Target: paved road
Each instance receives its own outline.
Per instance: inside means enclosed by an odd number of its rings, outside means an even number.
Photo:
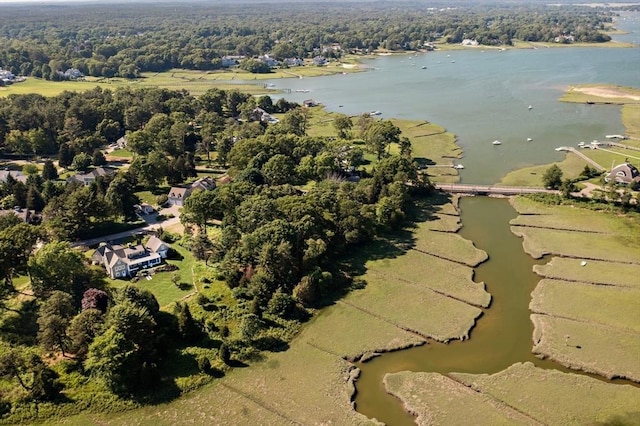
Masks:
[[[159,222],[156,220],[157,214],[142,216],[147,224],[143,226],[129,230],[113,234],[105,235],[100,237],[79,241],[72,243],[72,246],[95,246],[104,241],[114,241],[130,237],[137,233],[156,230],[161,227],[164,228],[174,225],[180,222],[179,215],[179,209],[176,205],[162,210],[163,215],[173,214],[175,217]]]

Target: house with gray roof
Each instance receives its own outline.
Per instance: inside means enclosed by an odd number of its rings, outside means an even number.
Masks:
[[[116,244],[102,243],[94,253],[91,259],[97,264],[104,266],[107,274],[112,278],[125,278],[133,276],[139,271],[160,265],[168,255],[169,245],[164,242],[154,235],[145,244],[131,245],[125,246]]]
[[[0,170],[0,183],[5,183],[10,175],[14,180],[24,183],[26,183],[27,180],[27,176],[23,174],[23,173],[19,171],[9,170]]]
[[[630,184],[635,181],[636,182],[640,182],[640,172],[635,166],[628,162],[615,166],[605,177],[605,181],[608,182],[612,181],[616,183],[625,184]]]
[[[79,173],[66,179],[70,182],[77,182],[81,183],[86,186],[90,185],[93,182],[99,177],[103,177],[108,176],[115,174],[115,170],[107,168],[99,167],[90,172],[83,174]]]

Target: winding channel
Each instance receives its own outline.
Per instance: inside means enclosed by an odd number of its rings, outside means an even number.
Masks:
[[[356,410],[370,418],[375,418],[389,425],[415,425],[415,418],[403,410],[400,401],[385,392],[383,378],[385,374],[403,371],[422,371],[446,374],[453,372],[480,374],[493,374],[505,369],[514,363],[529,361],[541,368],[577,373],[555,362],[536,358],[531,352],[533,325],[530,320],[529,304],[532,292],[540,279],[532,270],[533,265],[547,263],[546,259],[534,260],[522,250],[522,240],[511,233],[509,221],[518,215],[506,199],[496,199],[485,197],[463,197],[460,202],[462,224],[461,235],[489,254],[489,260],[475,268],[474,278],[477,282],[484,281],[492,298],[492,305],[483,312],[467,341],[453,341],[447,344],[431,341],[426,345],[384,354],[367,362],[358,364],[361,374],[356,384],[357,388]],[[615,380],[609,382],[632,383],[625,380]]]

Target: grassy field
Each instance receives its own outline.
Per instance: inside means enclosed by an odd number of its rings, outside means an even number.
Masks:
[[[535,258],[539,258],[547,254],[559,255],[583,259],[606,260],[617,262],[640,263],[640,246],[638,242],[639,236],[602,235],[594,236],[593,234],[578,232],[547,229],[541,229],[518,226],[512,226],[512,233],[524,238],[523,246],[526,252]],[[597,237],[598,243],[594,243]]]
[[[613,212],[589,210],[572,205],[553,206],[541,204],[518,196],[511,203],[521,215],[511,221],[513,233],[523,236],[525,251],[535,257],[551,252],[555,256],[547,265],[535,265],[533,271],[544,277],[533,292],[530,306],[534,328],[534,353],[553,359],[566,366],[611,377],[624,377],[640,381],[640,363],[636,360],[640,342],[640,279],[640,220],[636,214],[619,215]]]
[[[585,323],[568,319],[545,315],[532,314],[531,319],[534,325],[534,343],[533,352],[559,362],[568,367],[598,374],[608,378],[618,377],[627,378],[636,382],[640,382],[640,364],[638,360],[638,351],[640,347],[640,334],[612,327],[591,323]]]
[[[151,280],[142,278],[135,284],[139,287],[151,291],[154,295],[163,309],[168,309],[173,302],[181,300],[186,296],[194,292],[194,275],[191,270],[195,267],[195,260],[192,254],[187,250],[177,244],[171,244],[182,259],[180,260],[167,260],[167,263],[175,265],[179,268],[177,272],[180,278],[181,287],[176,286],[172,281],[173,272],[160,272],[153,274]],[[122,287],[130,282],[127,281],[108,279],[109,283],[115,288]]]
[[[607,326],[626,331],[640,334],[640,290],[622,287],[596,285],[549,279],[543,279],[538,284],[532,295],[530,306],[531,312]]]
[[[0,97],[16,94],[38,93],[44,96],[55,96],[65,91],[84,91],[92,89],[98,86],[103,88],[132,87],[159,87],[174,90],[186,89],[190,94],[197,96],[214,87],[226,90],[236,89],[251,94],[279,93],[275,90],[266,87],[260,82],[269,79],[299,78],[359,72],[359,67],[349,63],[345,66],[341,63],[332,63],[324,67],[308,66],[279,70],[266,74],[254,74],[238,69],[215,71],[202,71],[175,69],[159,73],[142,73],[141,78],[136,79],[87,77],[84,81],[72,81],[56,82],[30,77],[23,82],[0,88]]]
[[[624,235],[635,230],[636,226],[631,220],[612,215],[603,214],[602,212],[586,210],[569,206],[544,206],[541,210],[545,213],[521,215],[510,221],[510,225],[563,230],[581,231],[587,233],[615,234]]]
[[[530,424],[531,420],[526,416],[485,394],[471,389],[463,384],[437,373],[424,373],[401,372],[385,375],[384,382],[386,391],[402,401],[406,410],[414,414],[418,425],[459,425],[468,424],[471,418],[474,424],[497,425]]]
[[[625,105],[622,109],[622,121],[625,127],[627,135],[632,138],[637,139],[634,141],[625,141],[625,143],[631,143],[636,146],[640,145],[640,141],[636,140],[640,138],[640,105]]]
[[[563,178],[568,178],[573,179],[577,178],[584,169],[587,162],[578,156],[568,153],[564,160],[550,164],[531,166],[511,171],[501,178],[499,184],[506,186],[529,187],[544,187],[542,178],[546,170],[553,164],[557,165],[563,172]]]
[[[515,364],[504,371],[491,375],[479,375],[456,373],[450,374],[454,379],[461,382],[477,392],[488,395],[496,401],[500,401],[529,417],[528,425],[537,423],[555,425],[581,424],[585,425],[608,424],[637,424],[637,402],[640,398],[640,389],[634,387],[609,384],[586,376],[562,373],[554,370],[545,370],[534,367],[532,363]]]
[[[607,262],[595,261],[588,261],[586,265],[582,266],[580,260],[558,257],[553,257],[550,262],[543,265],[534,265],[534,272],[542,277],[547,278],[563,280],[573,280],[588,283],[600,284],[640,289],[640,265]]]
[[[473,267],[486,260],[488,256],[483,250],[476,248],[472,242],[463,238],[457,234],[446,233],[427,230],[429,229],[421,230],[419,227],[416,232],[420,234],[416,239],[415,249],[419,251],[431,254],[437,257],[464,264],[468,266]]]
[[[367,266],[369,274],[381,281],[387,281],[401,287],[415,288],[416,291],[422,292],[425,288],[472,305],[487,307],[490,301],[490,295],[485,291],[483,283],[476,283],[472,280],[473,271],[470,267],[439,258],[414,250],[410,250],[402,256],[389,260],[380,260]]]

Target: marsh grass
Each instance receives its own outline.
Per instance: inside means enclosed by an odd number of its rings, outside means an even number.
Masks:
[[[640,388],[610,384],[583,375],[569,374],[553,370],[547,370],[534,367],[532,363],[518,363],[498,373],[490,375],[486,374],[479,375],[459,373],[451,373],[452,377],[475,390],[503,402],[513,408],[544,424],[632,424],[636,421],[615,423],[616,418],[631,420],[637,412],[637,402],[640,398]]]
[[[596,285],[548,279],[543,279],[538,284],[532,295],[530,306],[532,312],[575,320],[583,322],[585,327],[589,327],[591,323],[609,326],[618,329],[640,334],[640,289],[611,286]]]
[[[587,323],[546,315],[532,314],[531,318],[534,325],[534,345],[533,352],[556,361],[570,368],[579,369],[609,378],[620,377],[640,382],[640,364],[637,359],[638,347],[640,347],[640,335],[635,332],[593,323]]]
[[[417,416],[416,423],[421,424],[467,424],[473,417],[479,423],[490,425],[526,424],[530,419],[505,404],[500,402],[481,392],[476,392],[463,384],[437,373],[411,372],[406,371],[384,375],[384,383],[386,391],[402,401],[406,409]]]
[[[583,267],[580,260],[568,258],[554,257],[547,264],[541,265],[534,265],[534,272],[542,277],[554,279],[578,281],[588,283],[601,284],[640,289],[640,265],[598,261],[588,261]]]

